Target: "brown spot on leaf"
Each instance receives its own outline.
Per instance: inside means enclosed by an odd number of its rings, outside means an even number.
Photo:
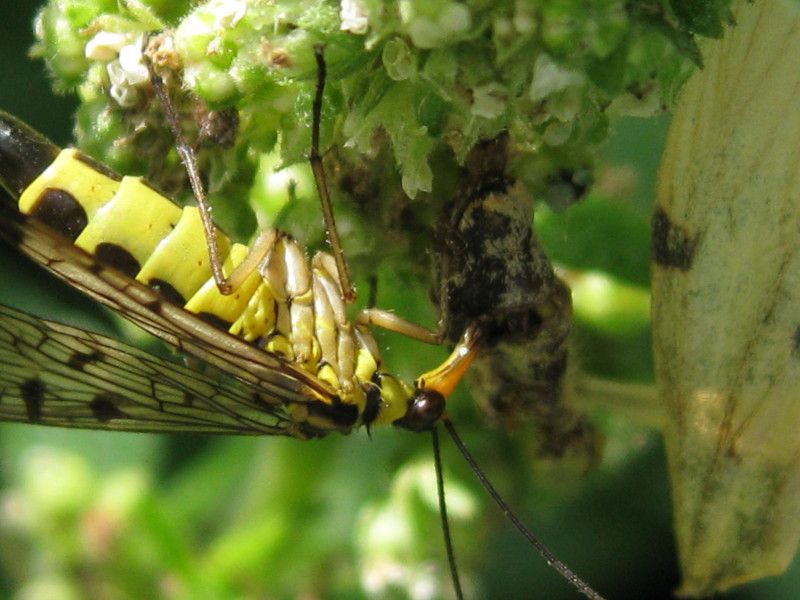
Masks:
[[[691,269],[697,244],[700,236],[690,234],[686,228],[675,224],[663,208],[657,206],[654,211],[652,222],[652,253],[654,262],[661,266],[675,268],[684,271]]]

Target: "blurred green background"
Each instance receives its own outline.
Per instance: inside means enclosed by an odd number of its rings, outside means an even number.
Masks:
[[[353,598],[372,597],[423,598],[450,597],[437,514],[428,436],[389,429],[313,441],[82,432],[0,424],[0,598]],[[454,420],[476,458],[526,523],[572,568],[609,598],[667,598],[679,582],[670,525],[668,480],[660,437],[628,415],[597,408],[591,412],[608,438],[604,461],[589,473],[536,460],[524,428],[511,434],[486,426],[465,389],[451,403]],[[541,214],[538,223],[542,241],[554,258],[576,270],[611,274],[615,283],[608,310],[595,310],[598,291],[576,292],[576,340],[581,366],[601,375],[632,381],[652,381],[649,338],[641,302],[647,287],[648,213],[666,120],[628,120],[615,124],[615,135],[606,147],[595,196],[565,214]],[[524,542],[491,504],[448,441],[443,440],[455,547],[469,596],[484,598],[572,598],[578,596]],[[42,64],[27,58],[37,1],[0,2],[1,105],[63,144],[69,143],[74,100],[52,94]],[[48,317],[121,336],[130,334],[122,324],[2,245],[0,301]],[[415,289],[388,273],[379,273],[379,304],[427,324],[435,321],[426,290]],[[443,352],[387,336],[386,363],[410,378],[430,367]],[[727,598],[794,598],[800,586],[800,565],[786,575],[743,588]]]

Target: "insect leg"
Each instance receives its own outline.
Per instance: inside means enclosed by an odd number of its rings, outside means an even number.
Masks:
[[[367,308],[360,311],[356,318],[356,323],[361,326],[375,326],[433,345],[440,345],[444,341],[441,332],[431,330],[420,325],[411,322],[403,318],[388,310],[373,308]]]
[[[326,65],[321,44],[316,44],[314,50],[318,69],[317,74],[317,85],[312,110],[313,114],[312,127],[312,141],[309,159],[317,187],[330,244],[335,261],[342,290],[342,299],[347,303],[352,303],[356,297],[356,292],[353,286],[347,265],[336,225],[331,203],[330,196],[319,147],[321,112],[322,101],[326,77]]]
[[[177,115],[162,78],[156,72],[151,62],[146,60],[150,75],[151,83],[160,102],[166,118],[175,140],[175,147],[187,172],[194,196],[200,210],[200,214],[209,253],[211,271],[220,293],[228,296],[234,289],[229,279],[224,276],[222,266],[222,261],[216,238],[216,230],[211,215],[211,209],[200,176],[195,150],[184,137]]]
[[[270,228],[259,233],[256,239],[249,248],[248,254],[243,261],[239,263],[227,278],[231,291],[237,290],[247,278],[264,260],[273,250],[278,238],[278,231]],[[215,280],[219,288],[219,282]]]
[[[446,398],[451,394],[477,356],[480,349],[481,331],[477,323],[467,328],[449,356],[439,366],[419,376],[415,383],[417,390],[435,392]],[[443,332],[430,330],[424,327],[406,320],[389,311],[373,308],[361,310],[356,318],[357,325],[362,328],[372,325],[380,327],[432,345],[440,345],[444,341]]]
[[[251,247],[247,257],[233,271],[228,277],[224,273],[222,264],[223,260],[218,245],[215,226],[212,219],[212,209],[208,201],[207,195],[201,179],[195,148],[188,142],[183,134],[177,114],[162,77],[156,71],[150,59],[145,59],[150,75],[151,83],[162,107],[167,122],[175,140],[175,147],[186,170],[193,193],[198,206],[208,250],[211,272],[220,293],[224,295],[230,295],[243,283],[272,248],[275,241],[275,231],[261,232]]]
[[[347,316],[342,289],[335,260],[330,254],[318,252],[312,260],[312,266],[314,281],[315,310],[317,315],[318,338],[323,354],[330,365],[334,367],[343,386],[347,389],[354,373],[357,347],[355,342],[357,337],[362,347],[370,348],[370,353],[378,360],[379,354],[377,346],[368,334],[359,335],[358,330],[353,328]]]

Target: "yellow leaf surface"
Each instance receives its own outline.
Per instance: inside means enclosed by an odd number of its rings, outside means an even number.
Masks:
[[[656,365],[660,398],[668,413],[665,435],[672,481],[674,514],[683,579],[680,593],[691,596],[711,594],[737,584],[784,571],[794,556],[800,536],[800,235],[800,11],[795,4],[779,0],[765,0],[734,5],[735,24],[722,39],[703,48],[705,67],[686,84],[673,119],[659,178],[653,225],[653,312]]]

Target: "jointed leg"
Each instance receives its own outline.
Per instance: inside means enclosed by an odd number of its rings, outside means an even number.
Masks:
[[[351,280],[335,221],[325,174],[319,149],[320,126],[322,101],[326,77],[326,65],[324,59],[322,45],[318,44],[314,48],[318,69],[317,87],[312,108],[313,117],[312,126],[312,139],[311,150],[309,159],[316,183],[323,213],[325,224],[342,289],[342,298],[347,303],[352,303],[357,296]]]
[[[277,232],[273,229],[262,231],[252,245],[246,258],[226,277],[223,271],[223,262],[217,242],[216,231],[211,214],[211,210],[200,176],[196,152],[192,145],[188,143],[183,134],[178,117],[163,80],[148,59],[147,63],[152,85],[161,105],[175,141],[176,148],[187,171],[191,187],[198,206],[208,249],[211,272],[221,294],[228,295],[234,292],[256,268],[272,249],[277,239]]]
[[[389,311],[375,308],[368,308],[360,311],[356,318],[357,324],[363,326],[377,326],[432,345],[440,345],[443,340],[441,332],[431,330],[419,325],[406,320]]]
[[[152,85],[161,105],[170,128],[175,139],[175,146],[187,172],[194,196],[197,202],[207,244],[211,271],[220,293],[227,295],[231,294],[235,288],[230,279],[224,276],[222,265],[222,260],[216,238],[216,230],[211,215],[211,209],[200,176],[196,152],[184,137],[174,106],[170,98],[163,80],[156,72],[152,64],[147,59],[147,64]]]

